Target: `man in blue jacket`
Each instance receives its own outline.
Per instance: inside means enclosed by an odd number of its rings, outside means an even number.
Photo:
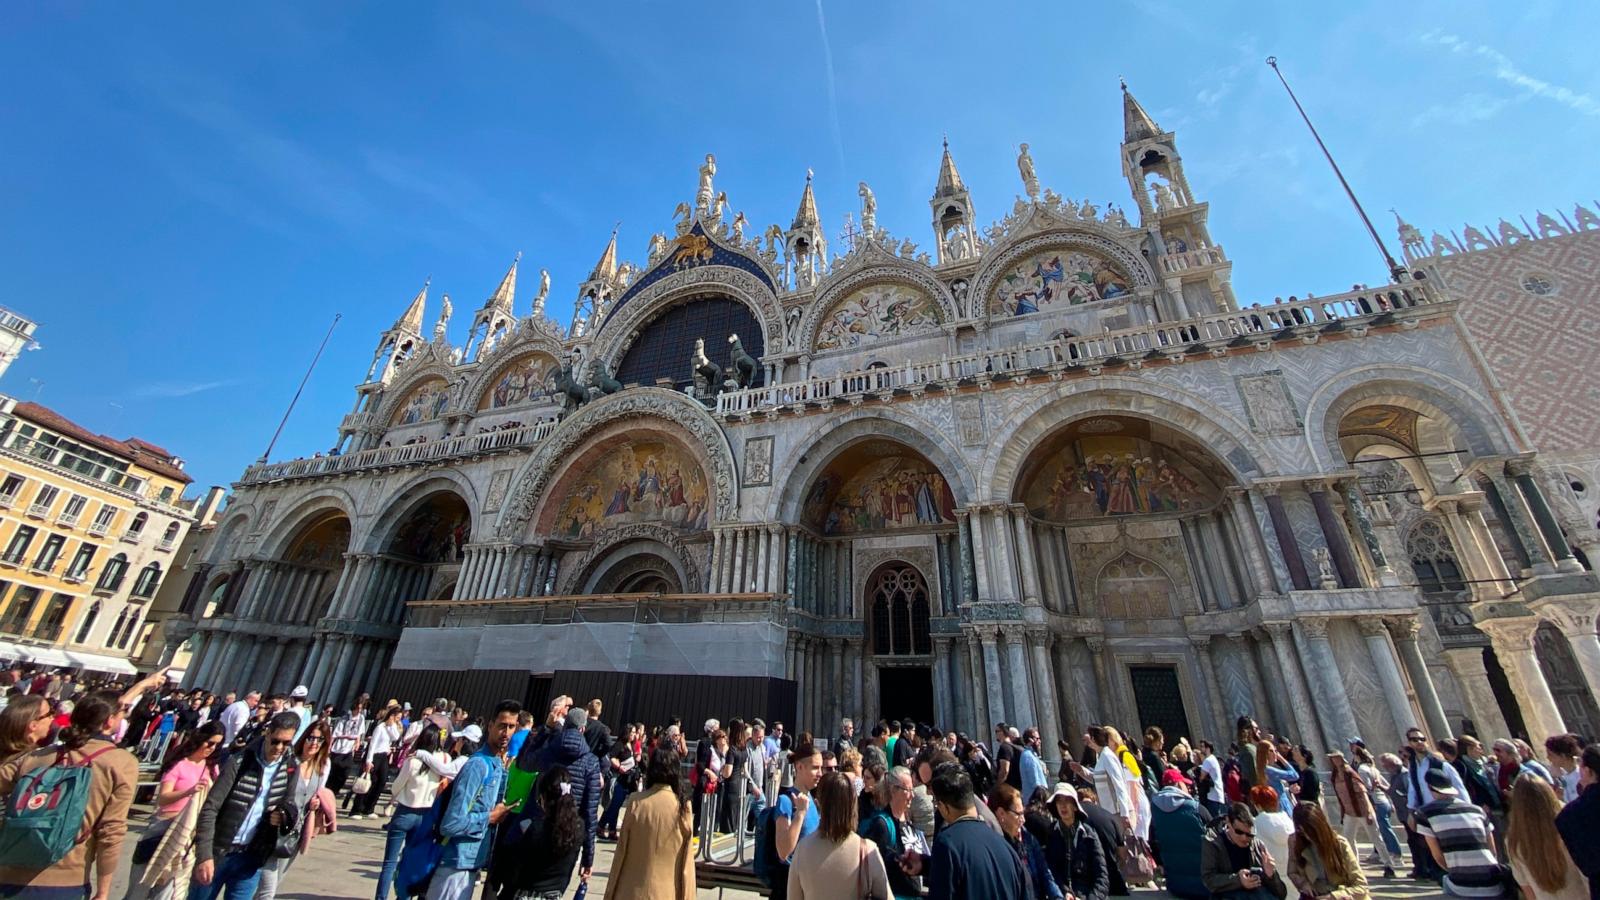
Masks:
[[[541,773],[557,766],[564,767],[568,773],[572,796],[583,822],[585,835],[580,864],[580,877],[587,882],[592,870],[597,829],[597,815],[602,787],[600,759],[592,753],[585,734],[589,721],[587,711],[581,707],[571,707],[565,716],[564,727],[557,736],[544,745],[537,767]]]
[[[449,801],[442,813],[439,828],[443,849],[441,859],[429,885],[428,900],[463,900],[471,895],[479,870],[488,864],[491,847],[490,829],[506,815],[507,807],[501,802],[505,785],[505,753],[511,736],[518,726],[518,717],[523,709],[518,702],[506,700],[496,707],[481,749],[465,763],[452,786]]]

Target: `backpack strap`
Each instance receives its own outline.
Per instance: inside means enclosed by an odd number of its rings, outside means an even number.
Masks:
[[[91,753],[85,754],[83,758],[77,765],[84,767],[90,766],[93,761],[106,753],[119,748],[114,745],[109,745]]]

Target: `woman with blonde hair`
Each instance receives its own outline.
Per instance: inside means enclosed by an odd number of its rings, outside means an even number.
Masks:
[[[1555,819],[1563,805],[1550,783],[1537,778],[1517,778],[1510,790],[1506,835],[1506,852],[1510,867],[1526,900],[1582,900],[1590,896],[1588,881],[1576,866],[1555,825]]]
[[[1143,773],[1137,758],[1127,745],[1126,741],[1118,730],[1111,726],[1105,726],[1110,745],[1122,765],[1126,775],[1127,791],[1132,809],[1131,822],[1132,831],[1142,840],[1148,841],[1151,816],[1149,801],[1143,787]]]
[[[1336,834],[1319,806],[1308,802],[1296,804],[1293,817],[1294,832],[1289,841],[1288,854],[1288,873],[1290,881],[1305,896],[1338,900],[1371,900],[1368,884],[1351,843],[1341,835]]]

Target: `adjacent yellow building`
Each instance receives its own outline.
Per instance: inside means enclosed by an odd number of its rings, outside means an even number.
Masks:
[[[97,434],[36,403],[0,398],[0,660],[128,675],[149,637],[148,610],[174,564],[174,557],[189,528],[217,501],[217,490],[199,500],[181,496],[192,480],[183,470],[183,461],[165,449],[137,438],[120,440]]]

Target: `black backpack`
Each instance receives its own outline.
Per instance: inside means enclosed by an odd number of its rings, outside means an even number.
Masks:
[[[776,846],[776,816],[777,798],[773,803],[762,810],[757,823],[758,843],[752,864],[753,872],[767,887],[771,888],[780,881],[786,883],[789,865],[787,861],[779,856]],[[796,788],[783,788],[780,795],[792,798],[800,792]]]

